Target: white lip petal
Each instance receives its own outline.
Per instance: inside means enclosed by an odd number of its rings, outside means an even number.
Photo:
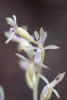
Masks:
[[[56,95],[59,100],[60,98],[60,96],[58,92],[53,88],[52,90],[55,95]]]
[[[46,86],[46,88],[47,88],[43,96],[43,98],[46,98],[48,94],[49,90]]]
[[[52,88],[50,88],[47,86],[45,86],[42,91],[41,94],[41,99],[39,100],[49,100],[51,98],[52,92]]]
[[[21,38],[16,35],[14,35],[14,38],[13,36],[12,41],[17,42],[18,42],[23,38]]]
[[[44,32],[43,28],[41,26],[40,31],[40,40],[42,44],[43,46],[44,44],[44,43],[47,37],[47,32]]]
[[[19,37],[15,34],[14,33],[14,37],[13,35],[11,41],[17,42],[17,43],[21,40],[23,40],[23,38]],[[7,42],[6,43],[10,42],[8,41],[9,39],[11,36],[10,35],[10,31],[6,31],[4,34],[7,39],[8,37],[8,40],[6,40]]]
[[[55,45],[50,45],[45,47],[44,46],[44,50],[49,49],[59,49],[59,47]]]
[[[39,64],[40,64],[41,60],[41,51],[42,50],[38,49],[37,50],[34,57],[34,63]]]
[[[15,31],[14,33],[13,28],[10,28],[10,31],[8,33],[8,38],[5,43],[7,44],[8,43],[14,38],[15,34]]]
[[[34,35],[37,41],[38,41],[39,37],[40,39],[38,32],[36,31],[34,31]]]

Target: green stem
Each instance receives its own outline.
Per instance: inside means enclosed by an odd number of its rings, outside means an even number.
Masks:
[[[33,93],[33,100],[38,100],[38,90],[39,80],[40,68],[40,66],[36,75],[36,83],[34,84]]]
[[[33,91],[33,100],[38,100],[38,91],[39,79],[39,75],[41,71],[41,66],[44,60],[44,49],[42,52],[41,62],[39,66],[38,65],[38,70],[36,76],[36,83],[34,84]]]
[[[38,100],[38,84],[35,84],[33,90],[33,100]]]

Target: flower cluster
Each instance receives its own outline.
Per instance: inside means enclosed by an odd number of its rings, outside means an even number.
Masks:
[[[52,90],[57,97],[57,98],[61,98],[60,97],[58,93],[54,88],[63,78],[65,74],[65,72],[62,73],[57,75],[57,76],[50,84],[49,82],[45,76],[43,75],[42,74],[42,70],[43,68],[49,70],[50,68],[46,65],[43,64],[44,60],[45,52],[45,50],[50,49],[59,49],[59,47],[55,45],[49,45],[44,47],[44,44],[47,37],[47,33],[46,33],[41,26],[39,33],[36,31],[34,31],[34,36],[35,38],[32,37],[26,29],[27,28],[19,27],[17,24],[16,17],[15,15],[11,16],[14,18],[6,18],[8,24],[11,26],[9,31],[4,33],[6,34],[5,35],[7,39],[5,43],[7,44],[8,43],[11,41],[16,42],[18,43],[17,50],[22,52],[23,51],[27,54],[27,58],[24,56],[18,53],[16,53],[16,57],[17,55],[20,59],[19,62],[20,68],[22,68],[25,72],[25,74],[26,82],[29,88],[32,89],[33,93],[33,98],[34,100],[38,100],[38,87],[40,78],[45,82],[47,83],[46,87],[45,85],[41,93],[40,100],[49,100],[51,98],[52,92]],[[31,43],[31,42],[35,44],[37,46],[33,46]]]

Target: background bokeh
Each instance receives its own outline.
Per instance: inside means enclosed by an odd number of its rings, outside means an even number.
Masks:
[[[50,71],[43,71],[45,75],[49,80],[50,82],[55,78],[58,73],[63,72],[67,72],[67,1],[65,0],[0,0],[0,85],[2,85],[4,89],[5,93],[5,99],[8,100],[32,100],[32,92],[26,85],[24,75],[24,71],[19,68],[19,64],[18,63],[19,59],[15,56],[17,44],[16,44],[12,42],[7,45],[5,45],[5,41],[6,39],[3,33],[9,29],[9,24],[8,26],[5,20],[5,17],[11,17],[14,13],[17,17],[17,21],[19,26],[25,25],[28,27],[28,31],[32,34],[34,33],[34,30],[39,30],[41,26],[46,30],[48,35],[47,38],[45,45],[52,44],[54,44],[60,46],[60,50],[50,50],[46,51],[46,57],[44,61],[44,63],[48,65],[51,69]],[[67,74],[64,79],[56,88],[60,94],[61,98],[61,100],[67,100]],[[44,83],[40,81],[39,92],[40,94],[41,90],[45,84],[46,83]],[[54,95],[53,94],[51,100],[57,100],[56,96]]]

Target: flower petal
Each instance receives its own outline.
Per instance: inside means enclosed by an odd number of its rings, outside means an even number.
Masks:
[[[49,69],[47,70],[51,69],[46,65],[42,64],[42,68]]]
[[[15,34],[15,31],[14,33],[13,28],[10,28],[8,36],[8,38],[5,43],[7,44],[8,43],[14,38]]]
[[[41,74],[38,76],[45,82],[47,83],[45,84],[49,84],[49,82],[47,78]]]
[[[43,96],[43,98],[46,98],[48,94],[49,90],[49,88],[47,88]]]
[[[52,88],[50,88],[47,86],[45,86],[42,91],[41,93],[40,100],[49,100],[51,98],[52,92]]]
[[[55,45],[50,45],[45,47],[44,46],[44,50],[49,49],[59,49],[59,47]]]
[[[40,64],[41,60],[41,49],[37,49],[37,50],[34,57],[34,63],[39,64]]]
[[[34,35],[37,41],[38,41],[40,37],[39,38],[39,33],[36,31],[34,31]]]
[[[29,66],[29,62],[27,62],[24,60],[20,60],[19,62],[20,68],[24,70],[24,71],[28,71],[27,70]]]
[[[18,53],[16,53],[16,57],[17,56],[23,60],[26,60],[24,61],[29,62],[29,60],[25,57],[22,55]]]
[[[42,27],[40,29],[40,40],[42,44],[43,47],[45,41],[47,37],[47,33],[45,32],[44,31]]]
[[[25,46],[24,49],[32,49],[37,50],[39,48],[32,46]],[[20,49],[21,49],[21,48],[20,47]]]
[[[58,74],[56,78],[49,84],[49,87],[53,88],[54,87],[60,82],[61,82],[65,75],[65,72]]]
[[[19,37],[15,34],[11,40],[11,41],[16,42],[18,43],[22,38]],[[11,34],[9,32],[5,32],[4,34],[6,38],[9,38],[9,34]],[[8,42],[7,41],[7,43],[8,43]]]
[[[6,18],[7,23],[13,27],[17,28],[15,27],[17,27],[16,21],[16,17],[17,16],[13,15],[13,19],[9,17]]]
[[[58,92],[53,88],[52,90],[55,95],[56,95],[59,100],[60,98],[60,96]]]
[[[14,22],[16,23],[17,21],[16,22],[16,17],[17,16],[13,15],[12,14]]]

